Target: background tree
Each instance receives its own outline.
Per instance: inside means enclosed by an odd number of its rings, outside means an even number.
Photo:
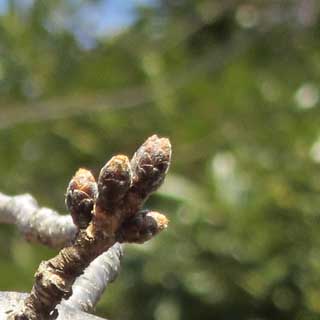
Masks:
[[[320,314],[319,268],[320,244],[318,219],[320,146],[318,118],[319,114],[319,3],[315,0],[255,1],[124,1],[50,1],[1,1],[0,44],[1,143],[0,152],[1,191],[10,194],[30,192],[44,205],[63,211],[64,205],[61,195],[76,167],[84,166],[98,170],[106,156],[121,152],[132,153],[138,142],[155,132],[170,137],[174,151],[172,169],[160,192],[149,200],[147,206],[170,213],[171,226],[165,234],[146,245],[129,249],[123,261],[125,271],[108,291],[98,306],[98,314],[113,319],[211,319],[213,315],[218,319],[316,319]],[[53,251],[27,244],[11,227],[1,226],[0,240],[1,246],[0,281],[0,289],[30,291],[32,276],[40,260],[53,256]]]

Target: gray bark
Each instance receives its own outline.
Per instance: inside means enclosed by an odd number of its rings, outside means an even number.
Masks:
[[[28,294],[27,293],[11,292],[0,292],[0,320],[6,320],[12,311],[20,304],[21,304]],[[106,320],[106,319],[89,314],[72,307],[65,305],[61,304],[57,306],[58,316],[56,320]]]
[[[11,224],[15,225],[28,241],[40,243],[53,248],[61,248],[72,242],[76,234],[77,230],[70,215],[62,215],[51,209],[39,206],[37,202],[31,195],[27,194],[15,196],[10,196],[0,193],[0,223]],[[72,296],[66,301],[62,303],[66,308],[72,308],[83,311],[92,311],[109,283],[115,279],[119,272],[120,268],[120,260],[123,254],[123,246],[117,243],[106,252],[98,257],[87,267],[85,271],[75,282],[72,288],[73,292]]]

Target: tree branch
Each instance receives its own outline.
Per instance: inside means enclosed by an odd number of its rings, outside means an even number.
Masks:
[[[77,229],[73,223],[70,215],[61,215],[51,209],[43,207],[40,208],[36,200],[31,195],[26,194],[15,196],[8,196],[0,193],[0,223],[11,224],[15,224],[21,233],[23,234],[27,241],[40,243],[53,248],[62,248],[67,244],[72,242],[76,235]]]
[[[58,315],[57,305],[64,299],[68,299],[72,294],[72,287],[75,281],[84,271],[93,260],[113,246],[118,241],[125,241],[141,243],[148,240],[156,234],[166,228],[168,221],[164,215],[153,211],[141,213],[141,208],[148,196],[160,186],[164,179],[169,167],[171,158],[171,146],[169,140],[165,138],[159,138],[155,135],[147,139],[143,145],[138,149],[131,161],[124,155],[115,156],[101,169],[97,185],[92,175],[84,170],[78,170],[68,186],[67,197],[67,205],[72,213],[73,220],[79,229],[74,242],[69,246],[65,247],[53,258],[41,263],[35,275],[35,281],[31,292],[25,299],[22,305],[10,314],[9,319],[22,320],[39,320],[56,319]],[[126,231],[131,232],[127,238]]]
[[[123,249],[121,244],[117,243],[106,252],[102,254],[95,259],[93,261],[80,277],[77,278],[72,287],[72,295],[69,299],[62,302],[63,305],[67,305],[71,307],[82,311],[89,312],[93,311],[93,310],[103,293],[109,283],[113,282],[118,275],[120,270],[120,261],[123,255]]]
[[[16,308],[21,304],[28,295],[27,293],[13,292],[0,292],[0,319],[7,319],[8,315]],[[106,320],[106,319],[95,316],[63,304],[57,306],[58,314],[58,318],[55,320]]]
[[[10,196],[0,193],[0,223],[11,224],[15,224],[23,235],[29,241],[43,244],[53,248],[61,248],[73,241],[77,233],[77,229],[69,215],[61,215],[52,209],[39,207],[36,200],[29,194],[14,196]],[[116,244],[95,259],[86,269],[83,275],[77,278],[72,288],[73,294],[69,299],[63,302],[70,307],[84,311],[89,311],[93,310],[108,284],[116,278],[120,270],[120,260],[123,254],[123,249],[121,245]]]

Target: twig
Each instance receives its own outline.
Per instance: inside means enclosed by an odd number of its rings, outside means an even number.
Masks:
[[[168,222],[165,216],[154,212],[140,213],[140,209],[150,193],[156,190],[163,181],[170,164],[171,148],[169,140],[164,138],[159,138],[154,135],[148,139],[138,150],[130,163],[127,157],[122,155],[113,157],[101,170],[98,181],[98,193],[94,201],[94,205],[92,213],[92,220],[85,230],[83,224],[79,225],[79,232],[73,244],[62,249],[56,257],[41,263],[35,276],[35,282],[31,292],[24,301],[22,307],[11,314],[10,318],[17,320],[38,320],[56,318],[58,314],[56,307],[62,299],[68,299],[72,294],[72,286],[78,276],[82,274],[87,266],[99,255],[107,250],[118,241],[132,241],[141,242],[145,241],[165,228]],[[85,193],[85,197],[80,197],[80,201],[91,196],[88,192],[87,184],[92,182],[89,174],[84,177],[79,170],[69,186],[67,194],[71,197],[67,202],[74,209],[73,195],[79,199],[77,190]],[[83,207],[79,206],[72,214],[83,214]],[[131,232],[127,238],[124,227]]]
[[[41,243],[54,248],[61,248],[74,240],[77,232],[77,227],[73,224],[71,216],[67,215],[62,216],[52,209],[39,207],[36,201],[31,195],[27,194],[15,196],[10,196],[0,193],[0,223],[15,224],[28,241]],[[64,304],[83,311],[89,311],[93,309],[103,293],[108,284],[115,279],[120,269],[120,259],[124,253],[121,245],[115,244],[113,247],[99,256],[88,266],[83,275],[78,277],[72,288],[73,294]]]
[[[72,241],[75,237],[77,230],[76,226],[73,224],[72,219],[69,215],[61,215],[51,209],[43,207],[40,208],[36,200],[30,194],[25,194],[11,197],[0,193],[0,223],[15,224],[20,231],[28,241],[41,243],[54,248],[61,248]]]
[[[104,291],[109,283],[113,282],[119,273],[120,269],[120,261],[123,254],[122,246],[118,243],[117,243],[106,252],[102,254],[95,259],[93,261],[80,277],[77,278],[72,287],[72,295],[69,299],[62,302],[63,305],[67,305],[74,308],[82,311],[91,312],[98,302]]]
[[[7,319],[8,315],[20,304],[21,304],[28,295],[28,294],[24,293],[12,292],[0,292],[0,319],[2,320]],[[73,308],[69,306],[60,304],[57,308],[59,315],[56,320],[106,320],[108,319],[101,318]]]

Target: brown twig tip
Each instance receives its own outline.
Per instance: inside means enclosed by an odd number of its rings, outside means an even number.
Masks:
[[[160,138],[156,135],[153,135],[146,140],[143,144],[136,152],[131,162],[132,170],[134,173],[133,179],[134,187],[139,193],[146,196],[158,188],[162,183],[169,168],[171,157],[171,145],[169,139],[165,138]]]
[[[119,201],[124,197],[128,190],[131,184],[131,172],[130,163],[128,157],[124,155],[118,155],[111,158],[103,168],[101,169],[98,180],[98,191],[97,206],[109,211],[113,209],[114,205],[119,205]]]
[[[121,227],[118,234],[118,242],[127,242],[142,243],[150,239],[158,233],[167,228],[169,221],[166,216],[156,211],[151,211],[146,210],[138,212],[136,216],[126,221]]]
[[[71,180],[68,186],[66,194],[66,205],[71,214],[74,223],[78,228],[83,229],[87,227],[92,218],[92,212],[94,203],[97,193],[97,185],[94,177],[90,171],[82,168],[77,171],[75,175]]]

